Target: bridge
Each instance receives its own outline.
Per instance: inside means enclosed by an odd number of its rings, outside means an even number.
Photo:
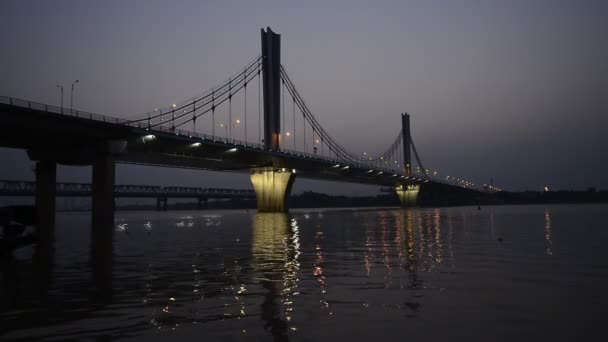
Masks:
[[[0,97],[0,113],[3,123],[0,127],[0,146],[27,150],[30,159],[36,162],[36,201],[41,218],[53,219],[56,191],[56,165],[92,165],[92,226],[107,227],[113,224],[115,188],[115,163],[122,163],[176,167],[250,174],[260,212],[281,212],[286,210],[285,200],[296,177],[378,185],[393,188],[404,207],[415,206],[418,193],[427,187],[442,188],[458,188],[464,191],[498,190],[494,188],[483,188],[459,178],[439,176],[423,166],[410,131],[410,114],[400,114],[400,126],[385,151],[374,155],[350,151],[337,141],[322,124],[318,116],[311,111],[296,87],[292,77],[281,63],[280,36],[268,28],[261,31],[262,52],[224,82],[204,93],[188,100],[155,109],[142,115],[118,117],[91,113],[6,97]]]
[[[114,198],[155,198],[157,201],[157,210],[167,210],[167,199],[172,198],[192,198],[198,200],[198,208],[202,209],[209,199],[251,199],[255,198],[255,193],[253,190],[241,189],[207,188],[189,187],[166,187],[147,185],[114,185]],[[24,196],[36,196],[36,182],[31,181],[13,180],[0,180],[0,196],[9,196],[13,197]],[[90,183],[57,182],[55,191],[56,197],[89,197],[92,193],[92,187]]]

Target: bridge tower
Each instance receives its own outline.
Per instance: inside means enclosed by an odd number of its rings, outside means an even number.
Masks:
[[[261,30],[263,86],[264,128],[264,146],[266,150],[279,150],[281,141],[280,119],[281,97],[281,75],[280,34],[274,33],[269,27]],[[272,167],[259,168],[254,170],[251,179],[256,195],[258,212],[283,212],[287,211],[286,199],[290,192],[296,173],[280,166],[280,161],[274,161]]]
[[[411,177],[411,170],[412,166],[411,159],[411,152],[412,146],[411,142],[410,121],[410,117],[408,113],[402,113],[401,117],[402,121],[403,157],[404,173],[407,177]],[[398,184],[396,188],[396,192],[403,208],[416,206],[418,194],[420,189],[419,185]]]
[[[280,50],[280,35],[275,33],[268,27],[266,31],[261,30],[262,63],[263,81],[264,130],[264,146],[266,149],[279,150],[280,146],[280,99],[281,83],[280,76],[281,61]]]
[[[402,122],[403,156],[404,173],[407,177],[411,175],[411,149],[410,126],[410,119],[408,113],[402,113]]]

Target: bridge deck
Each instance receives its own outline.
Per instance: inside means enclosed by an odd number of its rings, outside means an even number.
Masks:
[[[259,144],[203,134],[165,127],[150,130],[140,124],[131,124],[123,119],[116,118],[78,111],[74,111],[32,102],[0,97],[0,113],[3,117],[3,124],[0,128],[0,146],[14,148],[28,149],[36,157],[52,154],[60,164],[90,164],[94,149],[108,140],[125,140],[127,144],[125,151],[117,156],[117,162],[139,164],[233,172],[248,172],[253,169],[263,167],[285,168],[286,171],[296,170],[297,177],[379,185],[409,184],[424,182],[424,176],[408,177],[394,170],[359,164],[347,164],[329,157],[285,149],[279,150],[266,150]]]

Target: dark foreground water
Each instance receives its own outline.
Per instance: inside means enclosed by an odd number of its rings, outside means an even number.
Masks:
[[[608,315],[608,205],[536,206],[473,207],[402,210],[303,210],[285,214],[259,214],[241,211],[205,212],[117,213],[113,254],[100,252],[91,258],[89,213],[59,213],[57,220],[55,252],[33,260],[31,250],[21,250],[14,260],[2,260],[0,304],[0,339],[95,340],[300,341],[440,341],[608,341],[605,322]]]

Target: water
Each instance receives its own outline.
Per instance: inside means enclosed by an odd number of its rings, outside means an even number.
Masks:
[[[246,211],[117,213],[113,255],[102,252],[91,258],[89,213],[58,213],[55,252],[32,259],[32,250],[21,250],[14,261],[3,261],[0,301],[0,340],[42,339],[51,340],[110,340],[317,341],[335,340],[366,341],[376,339],[422,341],[453,340],[485,341],[549,340],[607,340],[603,327],[605,309],[608,302],[607,205],[533,206],[473,207],[401,210],[300,210],[287,214],[258,214]]]

